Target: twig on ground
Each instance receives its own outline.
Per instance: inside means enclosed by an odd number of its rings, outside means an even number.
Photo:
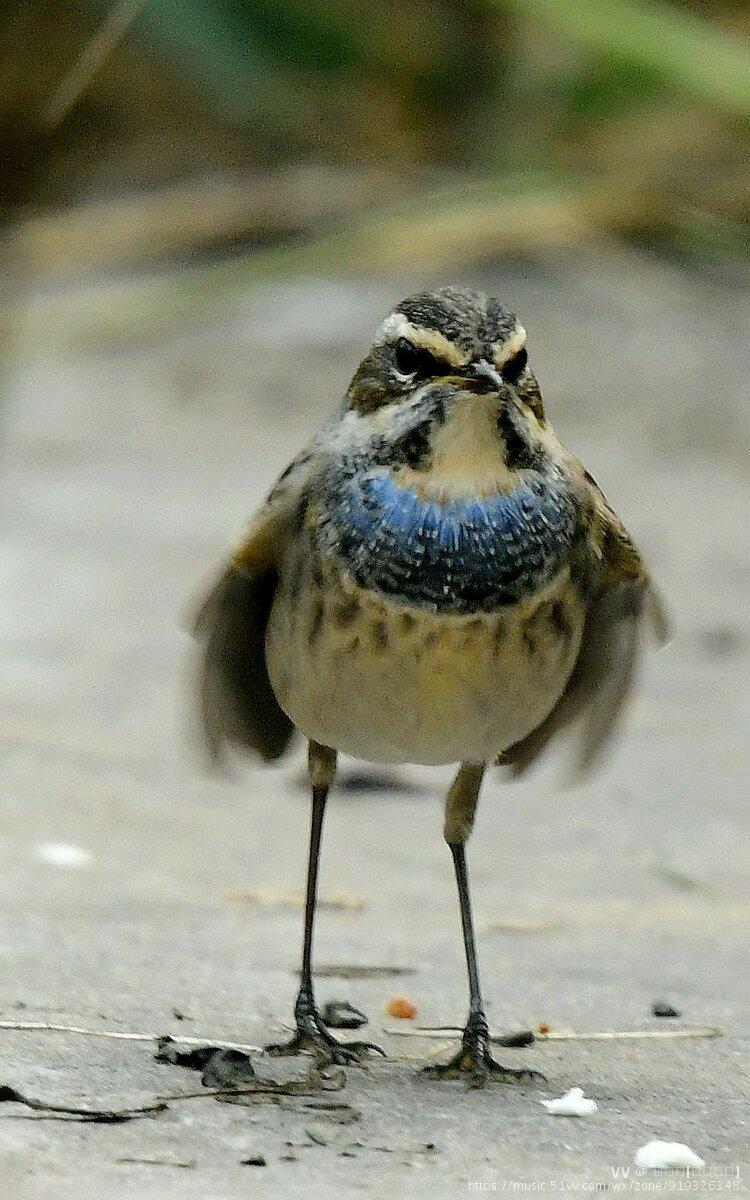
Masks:
[[[110,1109],[96,1109],[80,1106],[74,1106],[50,1102],[27,1096],[14,1087],[0,1084],[0,1102],[12,1102],[21,1104],[37,1112],[75,1117],[81,1120],[102,1123],[121,1123],[138,1117],[159,1114],[167,1109],[166,1098],[160,1098],[149,1104],[132,1108]]]
[[[338,1078],[324,1081],[309,1077],[299,1081],[275,1082],[263,1079],[247,1086],[230,1088],[224,1087],[204,1087],[199,1091],[183,1093],[168,1094],[158,1097],[158,1101],[166,1107],[171,1103],[204,1098],[214,1098],[229,1103],[242,1103],[242,1097],[282,1096],[291,1096],[313,1098],[319,1095],[321,1089],[336,1091],[343,1087],[343,1080]]]
[[[599,1031],[578,1033],[574,1031],[552,1031],[543,1035],[537,1035],[537,1041],[579,1041],[652,1040],[723,1037],[725,1031],[719,1026],[696,1026],[673,1029],[659,1029],[620,1031]]]
[[[129,1165],[162,1166],[185,1169],[194,1169],[197,1165],[197,1159],[182,1160],[154,1157],[120,1157],[115,1160],[118,1164]]]
[[[384,1027],[384,1033],[397,1036],[407,1036],[437,1038],[451,1038],[461,1036],[464,1031],[462,1026],[416,1026],[411,1028]],[[521,1030],[517,1031],[491,1034],[490,1039],[494,1044],[509,1047],[524,1047],[533,1044],[536,1038],[532,1030]]]
[[[0,1031],[42,1032],[51,1033],[65,1033],[79,1036],[142,1042],[157,1042],[165,1035],[152,1033],[109,1030],[99,1030],[63,1024],[42,1022],[0,1020]],[[199,1047],[204,1046],[208,1043],[217,1048],[257,1053],[262,1052],[262,1047],[256,1045],[240,1043],[211,1038],[188,1037],[180,1035],[179,1043]]]
[[[245,1097],[272,1097],[281,1096],[316,1097],[322,1087],[337,1091],[343,1084],[339,1079],[320,1080],[310,1075],[306,1080],[278,1083],[260,1079],[248,1086],[236,1088],[204,1088],[195,1092],[163,1095],[142,1106],[117,1108],[96,1108],[58,1103],[28,1096],[13,1087],[0,1084],[0,1102],[18,1103],[38,1113],[55,1116],[65,1116],[95,1123],[122,1123],[143,1116],[152,1116],[167,1111],[171,1104],[188,1100],[210,1098],[229,1103],[246,1103]]]
[[[724,1030],[717,1026],[695,1026],[691,1027],[641,1030],[576,1032],[571,1030],[551,1031],[547,1033],[534,1035],[533,1041],[577,1041],[656,1040],[686,1038],[711,1038],[724,1036]],[[462,1027],[442,1026],[431,1027],[420,1026],[409,1029],[384,1027],[384,1034],[395,1036],[433,1038],[459,1037],[463,1032]],[[521,1034],[490,1033],[490,1041],[498,1045],[508,1045],[531,1044],[511,1040],[519,1038]]]
[[[443,1040],[430,1048],[427,1052],[421,1051],[417,1053],[410,1053],[395,1055],[392,1060],[399,1061],[415,1061],[425,1064],[439,1059],[445,1056],[452,1050],[452,1046],[449,1041]]]

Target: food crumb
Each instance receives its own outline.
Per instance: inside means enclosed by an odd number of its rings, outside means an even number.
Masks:
[[[583,1090],[579,1087],[573,1087],[561,1097],[551,1100],[541,1100],[540,1102],[551,1115],[578,1117],[590,1115],[596,1112],[598,1107],[595,1101],[584,1096]]]
[[[653,1140],[638,1149],[635,1158],[635,1164],[637,1168],[648,1170],[664,1170],[674,1168],[703,1168],[706,1162],[684,1143],[668,1142],[660,1140]]]
[[[77,868],[87,865],[91,860],[91,853],[87,850],[74,844],[64,843],[44,843],[35,847],[36,857],[42,861],[54,866],[62,868]]]
[[[386,1007],[387,1014],[392,1017],[404,1019],[412,1019],[416,1016],[417,1008],[415,1004],[408,998],[402,995],[396,995],[388,1003]]]
[[[546,1036],[550,1031],[550,1024],[546,1021],[540,1021],[537,1026],[537,1033],[541,1036]]]

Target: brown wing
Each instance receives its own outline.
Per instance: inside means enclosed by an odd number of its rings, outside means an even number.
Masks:
[[[221,763],[229,746],[252,750],[265,761],[273,761],[284,753],[295,729],[277,701],[268,675],[265,648],[266,629],[277,583],[277,563],[301,513],[301,495],[311,455],[303,453],[282,476],[238,551],[200,606],[192,631],[201,645],[198,678],[199,713],[207,750],[213,762]]]
[[[594,499],[595,549],[597,559],[594,590],[587,609],[580,650],[565,692],[544,722],[533,732],[502,755],[501,762],[510,766],[515,775],[522,775],[557,736],[575,727],[579,737],[577,760],[579,770],[585,773],[601,758],[617,729],[624,705],[632,691],[641,651],[650,625],[656,640],[663,643],[668,638],[665,612],[632,539],[591,478],[585,474]]]
[[[206,598],[195,626],[195,635],[202,643],[198,685],[199,709],[207,749],[213,762],[221,762],[228,744],[254,751],[265,761],[271,761],[283,755],[293,733],[292,724],[277,702],[270,683],[265,659],[265,633],[276,584],[274,569],[259,574],[233,565],[227,569]]]

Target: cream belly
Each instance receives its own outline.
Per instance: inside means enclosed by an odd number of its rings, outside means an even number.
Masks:
[[[355,589],[335,574],[307,568],[308,556],[301,554],[283,570],[267,630],[266,651],[271,684],[282,708],[307,737],[355,757],[370,761],[419,763],[488,762],[540,725],[563,691],[580,646],[584,612],[565,570],[542,594],[495,614],[443,615],[386,604],[371,593]]]

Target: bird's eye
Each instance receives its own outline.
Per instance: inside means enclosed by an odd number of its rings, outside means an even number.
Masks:
[[[516,384],[519,380],[527,364],[528,358],[527,350],[523,348],[506,361],[500,369],[500,374],[505,381],[511,384]]]
[[[395,360],[398,371],[405,375],[416,374],[425,377],[443,374],[447,369],[446,365],[434,357],[429,351],[415,346],[412,342],[405,338],[400,338],[395,345]]]

